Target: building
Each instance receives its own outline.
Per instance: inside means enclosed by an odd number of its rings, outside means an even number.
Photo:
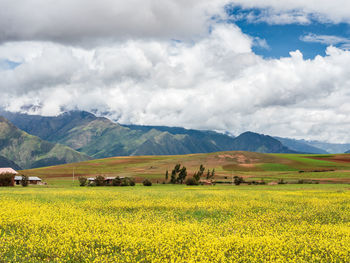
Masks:
[[[41,183],[42,180],[38,177],[32,176],[34,177],[29,176],[28,179],[28,183],[34,185]],[[22,176],[15,176],[14,180],[16,185],[20,185],[22,180]]]
[[[11,174],[18,174],[18,172],[13,169],[9,167],[4,167],[6,168],[0,168],[0,174],[6,173]]]
[[[0,186],[14,186],[14,178],[16,174],[18,174],[15,170],[9,167],[3,167],[5,168],[0,168],[0,175],[4,174],[11,175],[12,175],[11,177],[3,176],[3,178],[0,177]]]

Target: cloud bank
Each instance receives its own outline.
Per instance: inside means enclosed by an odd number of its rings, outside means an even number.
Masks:
[[[350,142],[350,106],[348,102],[350,98],[350,51],[330,46],[324,57],[318,56],[311,60],[304,59],[301,51],[292,51],[289,57],[278,59],[265,59],[253,53],[252,48],[256,44],[268,49],[268,43],[243,33],[236,25],[222,21],[225,16],[224,7],[230,1],[161,1],[122,1],[66,1],[50,1],[29,0],[22,2],[0,0],[1,5],[0,22],[0,103],[9,110],[16,111],[24,109],[44,115],[55,115],[64,110],[78,109],[99,112],[123,123],[181,126],[192,128],[227,131],[237,134],[247,130],[285,137],[325,140],[335,142]],[[334,21],[346,20],[345,13],[349,5],[345,1],[343,8],[330,8],[326,1],[313,5],[299,1],[289,1],[283,5],[278,1],[248,1],[234,1],[245,7],[273,8],[277,12],[289,12],[298,9],[301,14],[312,13]],[[34,10],[41,6],[39,16]]]

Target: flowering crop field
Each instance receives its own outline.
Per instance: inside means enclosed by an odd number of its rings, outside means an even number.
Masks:
[[[237,186],[179,186],[165,185],[125,187],[90,187],[48,188],[32,187],[24,188],[16,187],[0,189],[0,262],[350,262],[350,193],[348,185],[319,185]]]

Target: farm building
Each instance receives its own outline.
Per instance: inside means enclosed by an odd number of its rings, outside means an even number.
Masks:
[[[13,169],[9,167],[4,167],[6,168],[0,168],[0,174],[6,173],[11,174],[18,174],[18,172]]]
[[[41,183],[42,180],[38,177],[28,177],[28,183],[34,185]],[[15,179],[15,183],[16,185],[20,185],[21,184],[22,176],[15,176],[14,181]]]
[[[6,168],[0,168],[0,186],[14,186],[14,178],[16,174],[18,174],[15,170],[9,167],[4,167]]]

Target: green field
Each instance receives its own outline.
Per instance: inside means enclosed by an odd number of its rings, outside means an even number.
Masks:
[[[133,187],[50,187],[13,187],[0,189],[0,262],[350,262],[350,192],[348,185],[318,184],[314,185],[233,186],[229,185],[210,186],[158,185],[147,187],[140,185]]]
[[[281,179],[292,183],[302,179],[322,183],[350,183],[350,154],[326,155],[277,154],[265,154],[249,152],[220,152],[216,153],[167,156],[138,156],[116,157],[62,165],[22,171],[23,174],[39,176],[50,184],[71,185],[74,172],[75,180],[78,176],[93,177],[97,175],[110,176],[125,176],[135,178],[137,182],[142,182],[145,178],[149,178],[155,183],[162,183],[164,180],[165,170],[171,171],[175,164],[179,163],[186,166],[190,178],[198,169],[199,165],[202,164],[208,169],[215,169],[216,173],[215,180],[218,182],[231,182],[233,176],[240,176],[244,177],[246,181],[259,180],[263,180],[267,182],[276,182]]]

